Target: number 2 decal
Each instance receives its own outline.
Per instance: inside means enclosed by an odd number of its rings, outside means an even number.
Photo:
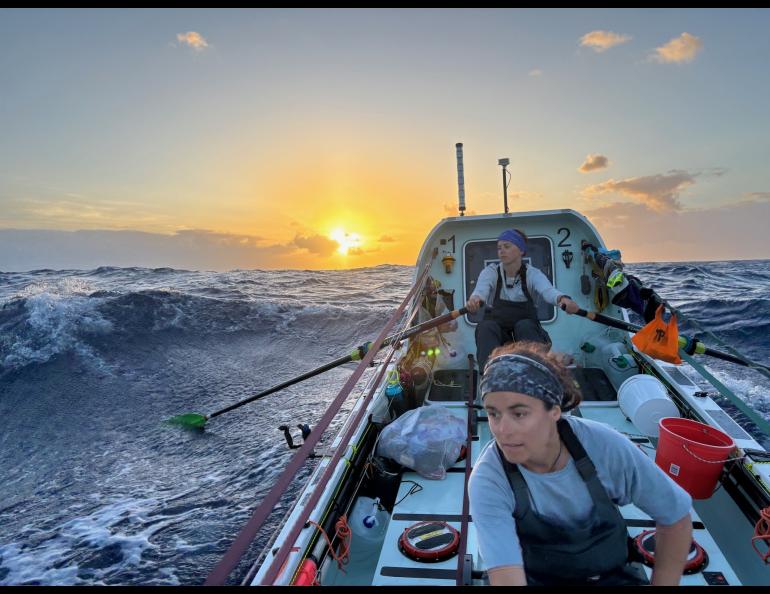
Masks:
[[[559,233],[565,232],[566,234],[561,240],[558,244],[558,247],[568,247],[572,245],[571,243],[565,243],[569,237],[570,236],[570,232],[568,228],[560,228],[557,230],[557,234],[561,234]]]

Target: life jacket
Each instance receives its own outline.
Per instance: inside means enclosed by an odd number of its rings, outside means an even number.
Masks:
[[[580,475],[587,487],[594,505],[591,521],[578,528],[565,527],[538,515],[533,509],[530,502],[530,493],[523,475],[516,465],[507,461],[499,447],[498,452],[515,497],[514,519],[523,554],[524,568],[528,581],[535,584],[558,585],[569,583],[595,583],[607,576],[615,576],[625,568],[629,559],[629,538],[625,521],[598,478],[595,467],[566,420],[561,418],[557,423],[558,434],[572,457]]]

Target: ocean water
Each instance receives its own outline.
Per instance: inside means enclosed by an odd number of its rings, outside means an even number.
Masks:
[[[164,419],[186,412],[210,413],[338,357],[375,336],[410,288],[414,267],[388,265],[347,271],[238,271],[219,273],[165,269],[120,268],[0,273],[0,464],[4,475],[0,485],[0,584],[201,584],[291,457],[278,425],[316,424],[354,367],[348,364],[209,421],[205,432],[190,432],[162,424]],[[758,362],[770,364],[770,261],[631,264],[626,268],[708,330]],[[770,420],[770,381],[757,373],[717,359],[699,360],[764,417]],[[256,554],[301,487],[300,475],[252,550]],[[360,391],[353,391],[326,436],[333,437]],[[249,568],[246,560],[232,576],[232,584]],[[681,332],[696,332],[684,323]],[[724,350],[705,337],[708,346]]]

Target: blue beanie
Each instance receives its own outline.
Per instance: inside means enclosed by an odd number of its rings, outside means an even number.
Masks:
[[[526,254],[526,243],[523,237],[520,233],[513,229],[508,229],[503,232],[498,236],[497,240],[501,242],[501,240],[510,242],[517,246],[521,250],[522,254]]]

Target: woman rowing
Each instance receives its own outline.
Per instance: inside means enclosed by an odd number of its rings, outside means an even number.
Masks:
[[[477,360],[481,371],[492,349],[512,340],[542,342],[550,345],[550,338],[539,322],[532,295],[537,295],[546,302],[561,307],[571,314],[576,313],[580,308],[569,296],[554,288],[544,273],[533,266],[525,264],[521,259],[527,252],[527,237],[521,230],[509,229],[498,235],[497,248],[499,263],[490,264],[482,270],[466,306],[470,312],[476,312],[484,301],[493,307],[484,313],[484,318],[476,327]]]

